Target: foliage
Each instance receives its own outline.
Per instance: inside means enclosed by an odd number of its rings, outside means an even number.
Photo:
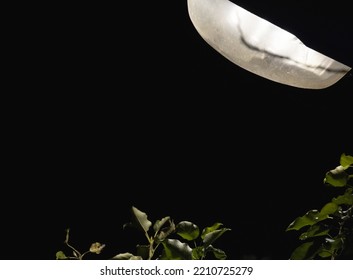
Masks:
[[[319,210],[310,210],[305,215],[298,217],[287,227],[286,231],[296,230],[297,231],[303,231],[298,238],[304,242],[292,252],[290,259],[331,259],[344,258],[353,255],[353,187],[350,182],[353,177],[351,173],[353,166],[353,157],[343,153],[340,158],[340,164],[334,169],[327,172],[324,179],[324,185],[331,187],[338,188],[342,193],[338,196],[333,198]]]
[[[62,259],[60,260],[68,259],[81,260],[85,257],[84,256],[90,253],[100,254],[103,249],[105,246],[105,244],[102,244],[98,242],[92,243],[89,249],[86,251],[82,253],[72,246],[69,242],[69,237],[70,229],[66,229],[66,238],[64,242],[65,245],[72,250],[72,255],[68,256],[62,251],[58,251],[56,254],[56,258],[57,260]]]
[[[133,206],[131,209],[132,216],[131,221],[123,225],[123,228],[130,227],[134,228],[140,231],[145,235],[148,244],[137,245],[135,253],[126,252],[115,255],[112,259],[117,260],[150,260],[154,259],[159,260],[202,260],[212,254],[213,258],[221,260],[226,259],[226,253],[222,250],[213,246],[214,242],[230,229],[223,227],[223,223],[217,223],[205,228],[201,231],[197,225],[189,221],[182,221],[177,224],[168,216],[156,221],[152,227],[152,222],[148,220],[147,214],[141,211],[137,208]],[[60,251],[56,253],[56,259],[73,259],[82,260],[87,253],[94,253],[99,254],[105,246],[98,242],[92,244],[89,250],[82,254],[69,243],[69,230],[67,230],[66,238],[64,243],[72,250],[72,256],[66,256],[64,252]]]
[[[334,197],[319,210],[315,209],[307,211],[303,216],[299,216],[287,227],[286,231],[300,231],[299,239],[301,244],[291,253],[290,260],[327,259],[341,259],[353,257],[353,189],[352,180],[353,156],[342,153],[340,157],[339,165],[326,173],[323,182],[325,186],[332,187],[340,194]],[[146,213],[133,206],[131,206],[131,221],[123,225],[123,229],[130,227],[138,230],[147,238],[147,244],[136,244],[136,252],[129,252],[119,253],[110,259],[117,260],[202,260],[210,256],[214,259],[224,260],[228,257],[224,251],[214,246],[215,241],[230,229],[225,227],[220,223],[215,223],[201,230],[197,225],[189,221],[182,221],[175,224],[170,216],[166,216],[152,223]],[[88,254],[100,254],[106,245],[98,242],[92,243],[89,249],[82,253],[69,243],[69,229],[67,229],[64,244],[71,253],[66,255],[63,251],[56,252],[56,259],[64,259],[81,260]]]

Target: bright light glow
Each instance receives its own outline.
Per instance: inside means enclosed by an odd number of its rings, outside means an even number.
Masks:
[[[306,46],[301,40],[291,33],[244,9],[227,0],[188,0],[188,7],[190,18],[196,29],[206,42],[225,57],[237,65],[251,72],[276,82],[300,88],[321,89],[333,85],[351,70],[351,68]]]

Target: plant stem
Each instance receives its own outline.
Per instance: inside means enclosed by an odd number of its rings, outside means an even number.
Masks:
[[[75,253],[77,253],[79,257],[78,258],[78,259],[82,259],[83,255],[77,250],[67,242],[65,242],[68,247],[72,249]]]

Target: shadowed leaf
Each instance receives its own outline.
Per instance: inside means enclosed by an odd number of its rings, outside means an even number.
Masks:
[[[194,240],[199,236],[200,232],[199,227],[193,223],[192,223],[188,221],[183,221],[179,223],[178,223],[176,227],[176,233],[183,238],[190,241],[193,240]]]
[[[320,221],[328,218],[338,210],[338,205],[332,202],[328,202],[330,203],[325,204],[321,210],[319,214],[319,219]]]
[[[159,243],[165,240],[169,235],[175,231],[175,226],[174,222],[170,220],[170,225],[163,228],[159,230],[158,234],[155,237],[155,242],[158,243]]]
[[[124,224],[124,228],[127,226],[131,226],[136,228],[142,231],[147,233],[149,229],[152,224],[151,221],[148,220],[147,215],[147,214],[141,211],[135,207],[133,206],[131,210],[132,210],[132,222]]]
[[[341,195],[337,197],[332,199],[332,202],[338,205],[353,205],[353,198],[352,189],[350,188],[348,188],[345,193],[344,195]]]
[[[140,256],[136,256],[132,254],[127,252],[128,253],[122,253],[117,255],[112,258],[114,260],[142,260],[142,259]]]
[[[326,237],[325,242],[318,252],[319,255],[324,258],[330,257],[332,256],[343,247],[344,242],[343,242],[342,238],[337,237],[337,238],[330,239],[332,238],[327,238]]]
[[[214,223],[212,226],[204,228],[201,235],[201,238],[204,239],[205,235],[216,230],[222,226],[224,224],[220,223]]]
[[[340,165],[341,166],[338,166],[334,169],[327,172],[324,181],[324,183],[330,184],[331,186],[338,187],[342,187],[346,186],[349,179],[349,177],[344,168]]]
[[[324,236],[328,234],[329,233],[329,229],[327,226],[318,224],[315,224],[311,226],[308,231],[301,234],[299,238],[301,240],[305,240],[308,238],[314,237],[317,236]]]
[[[137,244],[136,249],[137,256],[139,256],[143,259],[145,259],[145,260],[149,258],[149,252],[150,246],[148,245],[138,245]]]
[[[161,219],[162,220],[157,220],[153,226],[153,228],[154,232],[158,232],[166,222],[170,220],[170,217],[168,216]]]
[[[191,260],[192,258],[192,250],[189,246],[188,244],[180,242],[179,240],[175,239],[166,239],[163,243],[164,249],[160,258],[162,260]]]
[[[312,241],[310,242],[308,242],[304,243],[295,249],[292,254],[290,258],[292,260],[304,260],[313,259],[315,256],[320,245],[319,246],[318,242]]]
[[[213,253],[214,257],[217,259],[221,260],[225,260],[227,257],[226,253],[222,250],[217,248],[215,248],[211,245],[207,247],[206,251],[207,253],[209,252]]]
[[[227,231],[231,231],[230,230],[229,228],[224,228],[220,229],[207,233],[204,237],[203,241],[204,245],[206,248],[214,242]]]
[[[306,226],[311,226],[317,223],[330,217],[330,215],[335,213],[338,209],[338,205],[332,202],[325,204],[324,206],[319,213],[318,210],[312,210],[308,211],[305,215],[297,218],[287,227],[286,231],[293,230],[298,230]]]
[[[310,210],[303,216],[297,218],[287,227],[286,231],[293,230],[298,230],[306,226],[310,226],[318,222],[319,220],[319,211],[317,210]]]
[[[192,249],[192,259],[195,260],[199,260],[203,258],[204,256],[204,248],[203,246],[199,246]]]

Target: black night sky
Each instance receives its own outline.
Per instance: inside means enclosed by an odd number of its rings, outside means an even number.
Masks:
[[[286,227],[297,217],[309,210],[319,208],[331,199],[333,192],[322,184],[325,172],[337,166],[341,153],[353,154],[351,133],[353,78],[351,73],[329,88],[321,90],[305,90],[276,83],[253,74],[231,63],[209,46],[199,35],[190,21],[185,0],[171,1],[136,1],[131,4],[83,4],[79,6],[45,7],[46,12],[28,20],[34,27],[22,32],[30,32],[26,42],[28,49],[25,66],[29,70],[24,89],[11,104],[17,110],[12,114],[9,138],[13,155],[6,170],[11,179],[3,182],[3,190],[9,190],[2,198],[10,204],[1,207],[4,219],[1,259],[55,259],[56,251],[64,249],[65,228],[71,228],[73,244],[86,249],[92,242],[99,241],[108,244],[102,258],[108,258],[118,253],[134,250],[136,243],[144,241],[142,235],[121,227],[130,220],[130,207],[134,206],[147,213],[151,222],[169,215],[176,221],[190,220],[202,228],[220,222],[232,229],[219,239],[217,245],[227,253],[229,258],[287,259],[298,242],[296,232],[285,232]],[[283,2],[280,7],[273,1],[233,1],[239,5],[297,35],[306,45],[347,65],[353,66],[353,18],[347,1],[326,2],[322,1]]]

